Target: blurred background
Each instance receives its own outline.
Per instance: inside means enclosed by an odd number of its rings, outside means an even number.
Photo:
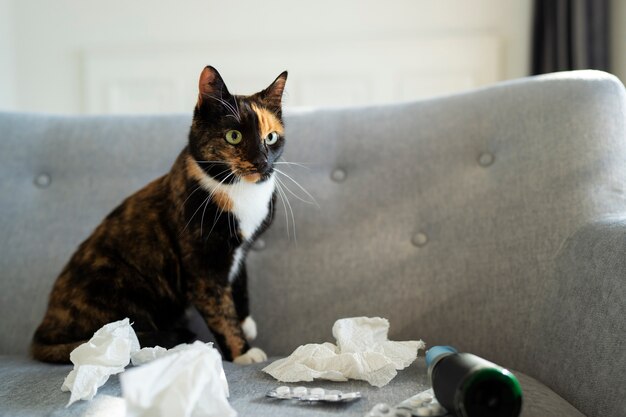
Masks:
[[[285,103],[287,107],[362,105],[416,99],[459,91],[530,74],[578,68],[598,68],[608,70],[626,80],[626,0],[366,0],[266,1],[167,0],[0,0],[0,109],[62,113],[130,113],[189,112],[195,103],[198,77],[203,66],[210,64],[218,69],[232,92],[246,94],[267,86],[284,68],[290,71]]]

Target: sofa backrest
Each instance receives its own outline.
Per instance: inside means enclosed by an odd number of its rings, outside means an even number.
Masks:
[[[613,77],[599,72],[580,72],[519,80],[468,93],[416,102],[377,107],[312,110],[286,113],[287,161],[303,165],[280,166],[293,213],[279,201],[275,222],[248,259],[252,311],[259,325],[258,345],[271,354],[287,354],[300,344],[332,340],[331,327],[337,318],[363,315],[389,318],[393,340],[422,338],[428,345],[451,344],[538,377],[559,364],[542,364],[540,358],[546,335],[545,318],[561,307],[553,292],[558,286],[554,263],[567,239],[583,226],[606,217],[623,215],[626,209],[626,154],[623,86]],[[109,211],[126,196],[167,171],[185,142],[191,116],[58,116],[3,113],[0,122],[0,353],[26,354],[29,340],[44,312],[51,284],[73,251]],[[315,198],[317,206],[300,200],[309,199],[300,186]]]

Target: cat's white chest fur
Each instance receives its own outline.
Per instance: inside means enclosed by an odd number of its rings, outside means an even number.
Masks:
[[[233,207],[232,211],[239,223],[239,231],[244,239],[249,240],[255,233],[269,213],[269,203],[275,188],[275,179],[273,175],[262,183],[251,183],[242,181],[231,185],[222,186],[224,191],[232,201]]]
[[[251,239],[269,213],[269,203],[275,188],[275,180],[273,174],[269,179],[259,184],[244,182],[244,181],[231,185],[224,186],[224,191],[232,201],[233,206],[232,211],[238,221],[239,231],[242,237],[247,240]],[[229,276],[229,282],[233,282],[239,271],[244,254],[243,249],[240,247],[235,250]]]
[[[239,232],[244,240],[249,240],[255,233],[269,213],[269,204],[275,189],[275,174],[272,174],[268,179],[260,183],[252,183],[241,180],[232,184],[223,184],[208,176],[204,175],[200,180],[203,187],[210,192],[214,194],[218,192],[225,194],[230,201],[230,211],[236,217],[239,227]]]
[[[274,174],[263,183],[252,183],[241,181],[231,184],[222,184],[205,175],[201,180],[202,185],[208,190],[213,193],[217,192],[224,193],[230,201],[231,205],[230,213],[236,217],[240,234],[243,239],[250,240],[259,228],[264,220],[269,215],[269,204],[275,189],[275,179]],[[231,283],[234,280],[238,273],[244,254],[241,246],[235,250],[228,278]]]

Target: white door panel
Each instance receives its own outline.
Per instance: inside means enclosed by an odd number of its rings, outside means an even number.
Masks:
[[[84,111],[91,113],[131,113],[186,112],[193,108],[197,94],[198,77],[204,65],[214,65],[223,76],[231,92],[248,94],[266,87],[284,69],[290,70],[285,99],[285,107],[364,105],[411,100],[441,94],[446,94],[499,81],[501,77],[499,38],[483,35],[452,37],[431,37],[415,40],[387,41],[267,43],[251,46],[249,42],[212,45],[192,45],[132,47],[87,50],[83,55]]]

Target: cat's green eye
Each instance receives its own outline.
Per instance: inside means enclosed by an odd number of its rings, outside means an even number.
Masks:
[[[279,134],[276,132],[270,132],[272,133],[268,134],[265,140],[265,141],[268,145],[272,145],[276,143],[277,142],[279,138]]]
[[[230,130],[226,132],[226,136],[225,137],[228,143],[235,145],[239,144],[241,142],[242,138],[242,133],[237,130]]]

